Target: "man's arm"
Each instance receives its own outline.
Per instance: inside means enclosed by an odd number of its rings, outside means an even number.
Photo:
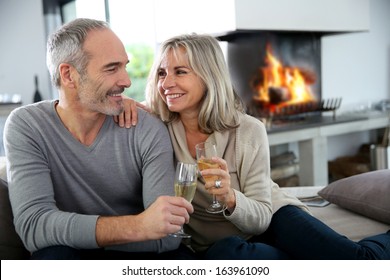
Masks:
[[[126,243],[160,239],[167,236],[167,234],[177,232],[183,224],[189,222],[189,213],[194,212],[191,204],[183,198],[179,197],[165,196],[161,196],[147,209],[142,213],[138,215],[133,215],[114,217],[99,217],[97,222],[96,231],[96,237],[98,245],[102,247]]]
[[[170,138],[167,127],[162,121],[141,109],[138,109],[138,115],[139,123],[133,130],[137,137],[137,142],[135,144],[142,158],[143,196],[143,203],[146,209],[145,214],[146,214],[154,201],[158,201],[159,197],[168,195],[174,198],[174,179],[175,173],[174,158],[174,154]],[[171,237],[160,239],[160,243],[157,244],[159,252],[175,249],[179,244],[177,238]],[[156,212],[168,211],[166,209],[152,209],[153,215],[161,215]],[[182,215],[185,213],[175,213],[175,215]],[[149,222],[153,223],[153,219]],[[123,131],[126,129],[119,129]]]
[[[48,145],[59,142],[56,134],[51,132],[47,134],[48,129],[45,125],[51,117],[36,111],[28,111],[24,109],[9,117],[5,130],[5,141],[8,164],[7,163],[10,195],[15,221],[15,228],[29,251],[34,251],[48,246],[63,245],[78,248],[90,249],[113,244],[117,244],[162,238],[168,233],[177,231],[182,223],[188,220],[188,213],[193,211],[192,206],[186,202],[174,197],[165,197],[157,198],[158,192],[148,196],[150,200],[145,204],[149,208],[139,215],[114,216],[104,217],[96,215],[81,214],[59,210],[53,188],[52,176],[66,176],[55,174],[51,168],[46,149]],[[173,247],[163,245],[165,241],[156,241],[156,243],[168,249]],[[128,244],[142,250],[143,242],[139,244]],[[167,189],[162,189],[163,193],[168,194]],[[169,184],[169,190],[174,186]],[[67,169],[65,165],[61,170]],[[67,195],[68,191],[61,195]],[[77,187],[72,188],[76,191]]]
[[[53,188],[52,176],[56,176],[52,172],[46,150],[50,142],[49,138],[55,138],[56,136],[41,133],[47,129],[46,123],[50,121],[48,115],[40,109],[18,108],[11,113],[6,122],[4,133],[4,141],[7,160],[7,174],[10,199],[14,216],[15,228],[27,249],[32,252],[49,246],[62,245],[89,249],[98,248],[94,232],[98,215],[82,215],[59,210]]]

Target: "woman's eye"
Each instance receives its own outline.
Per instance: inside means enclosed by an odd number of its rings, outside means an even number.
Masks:
[[[185,74],[188,72],[184,70],[178,70],[177,73],[177,74],[181,75],[179,74]]]
[[[159,71],[158,73],[158,77],[162,77],[166,76],[166,73],[163,71]]]

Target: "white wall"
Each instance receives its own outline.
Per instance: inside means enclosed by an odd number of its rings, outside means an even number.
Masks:
[[[242,29],[257,30],[261,29],[270,30],[311,31],[350,31],[367,30],[369,22],[368,9],[370,0],[288,0],[235,0],[236,20],[236,29]]]
[[[339,97],[343,98],[342,106],[339,113],[345,113],[355,110],[360,107],[366,107],[383,99],[390,99],[390,1],[386,0],[371,0],[370,9],[370,32],[354,33],[324,37],[322,40],[322,94],[323,98]],[[361,144],[370,141],[370,136],[366,133],[359,133],[352,135],[328,138],[329,148],[328,158],[333,159],[338,156],[343,155],[351,155],[356,153]]]
[[[44,21],[42,4],[42,0],[0,0],[0,93],[21,94],[23,104],[27,104],[32,103],[34,91],[34,75],[37,74],[39,79],[39,88],[45,100],[50,97],[49,88],[50,83],[45,61],[46,40],[44,26]]]
[[[370,11],[370,32],[352,33],[343,35],[325,36],[322,40],[322,93],[324,98],[343,96],[343,103],[344,109],[350,109],[352,105],[359,105],[383,99],[390,99],[390,1],[386,0],[371,0]]]
[[[346,110],[355,105],[390,98],[390,0],[371,0],[370,11],[370,31],[328,36],[322,38],[322,93],[324,98],[337,97],[343,97],[342,109]],[[0,0],[0,93],[5,92],[22,94],[24,103],[31,103],[33,91],[33,75],[38,73],[40,81],[40,88],[45,98],[50,98],[49,89],[49,84],[45,62],[46,35],[44,29],[44,22],[42,4],[42,0]],[[220,15],[216,12],[216,21]]]
[[[322,53],[322,92],[323,98],[342,97],[343,101],[341,110],[349,110],[353,107],[364,104],[390,98],[390,0],[370,0],[370,31],[329,36],[322,39],[323,46]],[[27,104],[32,102],[33,89],[34,85],[33,80],[34,74],[39,74],[40,89],[45,99],[49,99],[49,79],[46,68],[45,61],[46,36],[44,29],[44,20],[41,0],[0,0],[0,94],[5,92],[21,94],[23,103]],[[353,154],[361,143],[368,140],[368,136],[363,133],[355,136],[358,140],[351,143],[349,136],[345,139],[335,137],[329,139],[329,158],[332,159],[338,155]],[[215,10],[215,22],[222,15]]]

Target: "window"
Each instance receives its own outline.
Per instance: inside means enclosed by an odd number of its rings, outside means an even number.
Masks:
[[[154,0],[131,1],[127,0],[76,0],[62,6],[62,16],[64,22],[68,22],[76,18],[86,17],[110,22],[111,28],[120,38],[124,44],[129,57],[130,62],[127,70],[132,82],[132,86],[125,90],[125,94],[139,101],[143,101],[147,77],[153,62],[156,44],[155,33],[154,10]],[[91,9],[92,5],[95,8]]]
[[[143,101],[147,77],[154,59],[154,54],[158,43],[174,35],[193,32],[204,33],[218,33],[234,27],[234,0],[207,0],[187,1],[184,6],[182,0],[166,0],[162,1],[154,0],[74,0],[62,7],[62,17],[65,23],[78,17],[85,17],[103,20],[110,22],[111,27],[122,40],[129,55],[130,62],[128,66],[128,72],[133,85],[124,93],[138,101]],[[226,52],[227,42],[221,42],[222,49]]]

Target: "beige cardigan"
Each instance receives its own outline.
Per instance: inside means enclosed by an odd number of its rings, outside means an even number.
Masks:
[[[192,204],[195,210],[191,217],[189,224],[185,226],[185,230],[192,235],[191,244],[196,251],[201,251],[206,249],[217,240],[228,236],[237,235],[246,239],[264,232],[269,226],[272,215],[281,207],[289,204],[298,206],[308,210],[299,200],[286,194],[270,179],[270,165],[269,144],[264,124],[251,116],[241,114],[239,127],[221,133],[215,132],[209,136],[208,141],[216,143],[218,155],[227,161],[231,180],[231,185],[235,192],[236,198],[236,207],[232,213],[210,214],[204,210],[211,202],[212,197],[205,191],[202,179],[198,179],[198,187]],[[196,160],[190,155],[187,145],[184,127],[179,120],[168,125],[169,130],[177,161],[196,163]]]

